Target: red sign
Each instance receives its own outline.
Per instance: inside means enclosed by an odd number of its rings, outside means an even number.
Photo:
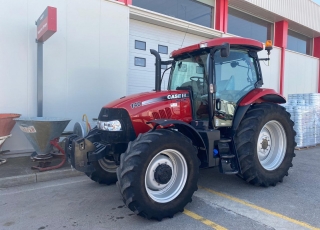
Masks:
[[[49,38],[57,31],[57,9],[53,7],[48,6],[36,22],[37,28],[37,41],[42,42],[46,41]]]

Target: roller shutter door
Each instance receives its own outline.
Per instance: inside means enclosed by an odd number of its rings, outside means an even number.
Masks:
[[[130,22],[130,31],[129,52],[130,50],[129,59],[128,82],[128,95],[154,90],[155,80],[155,65],[154,67],[155,60],[154,56],[150,54],[150,49],[154,49],[158,51],[159,45],[163,52],[167,52],[167,54],[160,53],[162,60],[168,60],[171,52],[174,50],[190,45],[195,44],[208,39],[208,38],[203,37],[155,25],[131,19]],[[162,89],[167,89],[169,70],[166,73],[162,82]]]

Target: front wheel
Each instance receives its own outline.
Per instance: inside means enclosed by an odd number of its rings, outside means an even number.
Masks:
[[[235,144],[237,151],[242,172],[241,177],[249,183],[256,185],[268,187],[270,185],[275,186],[278,182],[282,182],[284,176],[288,175],[288,171],[292,164],[293,157],[295,156],[294,151],[296,144],[294,139],[295,137],[295,132],[293,129],[293,123],[290,119],[290,114],[282,107],[276,104],[268,103],[254,104],[247,112],[240,124],[235,137]]]
[[[105,158],[103,158],[95,162],[92,163],[95,170],[94,172],[85,174],[92,180],[99,183],[100,184],[106,184],[108,185],[116,183],[117,179],[116,172],[117,166],[114,161],[109,160]]]
[[[124,201],[128,208],[143,217],[160,220],[166,217],[171,217],[178,212],[182,212],[186,204],[191,201],[192,194],[197,190],[197,183],[199,171],[197,151],[188,138],[179,132],[168,130],[156,130],[156,131],[140,134],[137,139],[129,143],[127,151],[121,155],[120,167],[117,169],[118,183],[119,188]]]

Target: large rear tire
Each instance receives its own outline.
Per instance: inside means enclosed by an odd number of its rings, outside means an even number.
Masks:
[[[190,202],[193,194],[197,189],[197,182],[199,174],[199,161],[197,157],[197,151],[190,140],[185,136],[177,131],[165,130],[158,130],[139,135],[137,139],[129,143],[127,151],[121,155],[120,166],[117,170],[118,181],[117,183],[126,206],[135,213],[146,218],[161,220],[167,217],[172,217],[178,212],[182,212],[186,204]]]
[[[111,161],[105,158],[103,158],[96,162],[94,162],[92,163],[95,169],[95,171],[91,173],[86,173],[87,176],[92,180],[100,184],[106,184],[108,185],[116,183],[117,179],[116,172],[117,166],[114,161]]]
[[[235,144],[239,158],[240,165],[242,170],[240,177],[244,179],[245,181],[254,185],[267,187],[271,185],[275,186],[278,182],[282,182],[284,176],[288,176],[288,171],[292,164],[293,157],[295,156],[294,151],[296,144],[294,139],[296,134],[293,128],[294,123],[290,119],[290,114],[282,107],[276,104],[268,103],[254,104],[247,112],[240,124],[235,136]]]

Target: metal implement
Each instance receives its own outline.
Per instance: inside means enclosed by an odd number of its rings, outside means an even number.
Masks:
[[[66,160],[65,153],[63,149],[58,143],[59,141],[59,137],[70,121],[70,119],[53,118],[41,117],[20,117],[22,118],[15,119],[19,127],[33,147],[36,153],[32,156],[32,160],[39,162],[39,165],[31,168],[36,169],[40,171],[45,171],[55,169],[60,167],[64,164]],[[54,157],[62,158],[62,162],[56,166],[46,167],[52,163],[48,161]],[[58,154],[53,151],[53,147],[55,147]]]
[[[20,128],[35,150],[38,155],[44,155],[48,153],[52,150],[52,145],[50,141],[55,139],[55,138],[59,137],[70,121],[70,119],[53,118],[41,117],[20,117],[22,118],[15,119]]]

